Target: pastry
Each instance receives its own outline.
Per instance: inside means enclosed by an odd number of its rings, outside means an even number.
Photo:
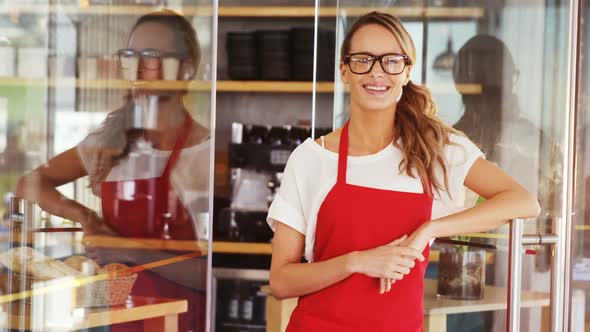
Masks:
[[[101,273],[105,273],[121,275],[125,275],[132,274],[128,271],[129,267],[127,265],[119,263],[111,263],[102,267],[99,271]]]
[[[55,260],[40,253],[29,247],[23,247],[14,248],[1,254],[0,255],[0,263],[16,273],[29,276],[36,279],[45,280],[70,276],[83,276],[80,272],[72,268],[60,261]]]
[[[71,256],[64,261],[65,264],[81,272],[87,276],[91,276],[95,274],[101,267],[93,260],[89,258],[82,256]]]

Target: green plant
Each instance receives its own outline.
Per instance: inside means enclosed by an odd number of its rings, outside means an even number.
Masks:
[[[462,254],[468,251],[470,246],[461,244],[456,244],[452,246],[454,246],[457,253]],[[454,236],[450,237],[450,239],[463,242],[469,242],[469,241],[471,237],[470,236],[462,235],[457,235],[459,236]]]

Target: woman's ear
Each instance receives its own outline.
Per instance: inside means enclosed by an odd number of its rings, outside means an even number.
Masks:
[[[187,59],[189,60],[184,60],[181,65],[179,74],[180,80],[191,80],[195,78],[196,74],[196,69],[194,63],[191,59]]]
[[[405,77],[403,85],[405,86],[409,83],[410,79],[410,75],[412,67],[410,66],[408,66],[405,71],[406,77]]]
[[[348,67],[342,62],[340,62],[340,70],[341,78],[344,83],[349,83],[348,80]]]

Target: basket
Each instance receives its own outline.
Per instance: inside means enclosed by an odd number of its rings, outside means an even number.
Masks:
[[[109,275],[109,279],[95,281],[78,287],[71,286],[74,289],[73,296],[75,307],[92,307],[115,306],[121,305],[125,303],[130,293],[137,278],[137,274],[129,275]],[[60,278],[47,280],[37,279],[12,272],[12,277],[9,281],[9,288],[11,293],[14,293],[31,290],[34,284],[37,287],[49,286],[53,282],[61,282]],[[29,305],[31,302],[31,297],[26,297],[23,301]],[[50,292],[44,296],[50,296]]]
[[[130,274],[132,275],[114,276],[109,275],[109,279],[104,280],[100,280],[78,287],[76,302],[79,307],[90,307],[113,306],[121,305],[125,303],[130,293],[137,278],[137,274]]]

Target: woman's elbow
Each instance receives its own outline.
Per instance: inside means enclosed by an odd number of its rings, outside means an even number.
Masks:
[[[270,279],[270,288],[272,296],[278,300],[282,300],[288,297],[283,286],[276,276],[271,276]]]
[[[536,197],[530,193],[526,191],[526,197],[524,200],[523,205],[526,209],[524,212],[523,218],[536,218],[540,215],[541,211],[541,207]]]
[[[20,198],[27,200],[34,203],[38,203],[42,194],[43,189],[41,185],[45,182],[43,176],[39,171],[33,169],[33,171],[22,176],[18,179],[17,184],[15,190],[15,195]]]
[[[18,197],[29,200],[33,200],[33,188],[32,190],[34,180],[33,175],[33,173],[29,173],[20,177],[17,182],[15,190],[15,195]]]

